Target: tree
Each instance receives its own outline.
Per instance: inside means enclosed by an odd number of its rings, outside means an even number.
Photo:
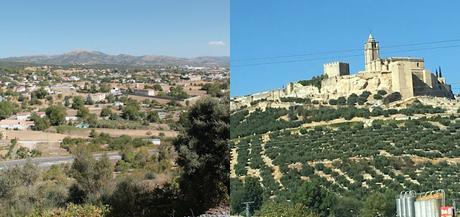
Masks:
[[[51,125],[56,126],[63,124],[65,122],[66,110],[64,107],[56,105],[51,105],[53,106],[48,107],[45,112],[49,120]]]
[[[182,86],[178,86],[176,87],[172,86],[171,88],[170,86],[170,90],[169,94],[172,98],[180,100],[185,99],[189,97],[187,93],[184,90]]]
[[[190,201],[186,204],[194,204],[197,211],[203,211],[220,203],[228,198],[229,188],[229,172],[230,168],[229,161],[229,149],[228,140],[230,135],[229,120],[229,110],[228,105],[217,100],[218,99],[205,98],[197,102],[190,110],[181,124],[183,129],[178,137],[173,143],[178,155],[176,162],[181,167],[183,171],[180,178],[180,187],[186,201]]]
[[[378,89],[377,94],[383,96],[387,94],[388,93],[384,90],[379,90]]]
[[[95,102],[94,101],[92,98],[93,97],[87,97],[85,103],[87,105],[94,105]]]
[[[362,203],[356,199],[352,197],[338,197],[337,200],[336,204],[335,204],[333,212],[334,212],[335,216],[348,217],[354,217],[358,215],[359,213],[360,208],[362,207]]]
[[[393,216],[396,211],[395,208],[394,203],[395,199],[394,201],[395,196],[394,193],[388,191],[384,193],[377,192],[370,194],[365,200],[362,208],[360,213],[362,217],[380,217]]]
[[[109,200],[112,209],[110,215],[115,217],[136,216],[141,217],[160,216],[158,217],[167,216],[171,216],[172,212],[176,216],[185,216],[190,214],[190,210],[184,208],[184,203],[177,199],[177,189],[171,185],[167,184],[161,187],[152,188],[144,185],[140,182],[131,178],[125,178],[118,183],[115,190]]]
[[[384,98],[383,102],[386,104],[397,101],[402,99],[402,97],[400,93],[398,92],[394,92],[390,94]]]
[[[75,158],[71,168],[71,175],[76,181],[69,191],[71,200],[78,203],[85,202],[96,202],[110,190],[112,182],[113,165],[105,153],[97,162],[93,157],[89,151],[84,147],[78,147],[73,151]]]
[[[147,120],[152,123],[158,123],[160,120],[158,113],[159,112],[153,111],[149,111],[147,115]]]
[[[84,105],[84,101],[82,97],[80,96],[76,96],[74,97],[73,98],[72,108],[74,109],[78,109]]]
[[[157,91],[163,91],[163,89],[160,84],[154,84],[153,87],[154,90]]]
[[[0,119],[4,119],[9,117],[14,114],[14,113],[18,111],[18,106],[15,104],[11,102],[7,101],[4,101],[0,102]]]
[[[27,148],[23,147],[19,147],[16,152],[16,154],[19,159],[23,159],[29,157],[29,152]]]
[[[374,94],[373,97],[375,100],[379,100],[383,99],[383,96],[379,94]]]
[[[106,93],[108,93],[111,89],[110,85],[106,84],[101,84],[99,90],[99,92]]]
[[[355,105],[358,101],[358,95],[354,93],[353,93],[348,97],[347,102],[347,104],[351,106]]]
[[[337,105],[337,103],[338,103],[336,99],[330,99],[329,102],[330,105]]]
[[[70,106],[70,102],[69,98],[71,98],[69,96],[65,96],[64,99],[64,105],[65,107],[69,107]]]
[[[330,193],[321,186],[318,181],[312,180],[311,182],[307,182],[302,184],[292,195],[292,200],[293,202],[302,204],[311,210],[323,217],[329,216],[332,212],[335,202],[335,196],[331,193]]]
[[[244,212],[245,208],[244,202],[255,202],[251,204],[251,208],[250,212],[252,213],[260,208],[263,202],[263,195],[264,191],[261,186],[257,178],[251,177],[247,177],[242,188],[238,188],[234,189],[232,184],[231,206],[232,212],[238,214]]]
[[[84,106],[82,106],[78,108],[77,113],[77,117],[79,117],[83,119],[86,119],[89,115],[90,113],[88,108]]]
[[[121,117],[127,120],[139,120],[141,115],[140,110],[140,106],[138,102],[134,100],[128,100],[125,102],[125,106],[122,109],[122,113]]]
[[[109,208],[106,206],[100,206],[89,204],[83,204],[81,205],[70,203],[64,208],[59,208],[46,210],[36,209],[33,214],[29,215],[29,217],[52,217],[61,216],[84,217],[89,217],[87,216],[96,217],[102,217],[106,216],[109,212]]]
[[[307,210],[304,205],[299,204],[295,204],[288,202],[267,202],[262,206],[259,212],[257,212],[256,216],[265,217],[316,217],[320,217],[319,216],[310,211]]]
[[[31,93],[31,98],[44,99],[45,99],[48,94],[48,92],[42,87],[37,90]]]
[[[204,85],[203,85],[202,89],[207,91],[207,94],[214,97],[218,97],[222,96],[222,94],[221,90],[222,90],[220,83],[216,82],[217,83],[208,83]]]
[[[110,117],[113,113],[111,108],[109,107],[104,107],[101,111],[100,116],[103,117]]]
[[[337,104],[340,105],[345,105],[346,103],[346,98],[342,96],[337,99]]]

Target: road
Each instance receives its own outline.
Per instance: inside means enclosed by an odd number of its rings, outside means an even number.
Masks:
[[[47,168],[53,165],[59,164],[72,163],[74,159],[74,156],[71,155],[67,156],[45,157],[30,158],[31,162],[39,167],[43,168]],[[19,160],[14,160],[0,161],[0,170],[2,170],[11,167],[18,166],[16,165],[22,166],[29,160],[25,159],[21,159]],[[109,158],[109,159],[113,161],[117,161],[121,159],[121,156],[119,152],[111,152],[106,154]],[[98,154],[94,154],[95,159],[99,159],[103,154],[99,153]]]

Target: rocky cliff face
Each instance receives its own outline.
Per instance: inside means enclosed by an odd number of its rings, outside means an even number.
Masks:
[[[305,86],[296,82],[288,84],[285,88],[261,93],[257,93],[249,96],[239,97],[232,101],[231,106],[233,110],[242,106],[251,106],[251,103],[255,101],[276,101],[283,97],[308,98],[318,101],[326,102],[330,99],[336,99],[341,96],[346,97],[354,93],[358,95],[365,91],[375,94],[379,90],[384,90],[389,93],[394,92],[394,88],[392,86],[392,77],[391,72],[361,72],[353,75],[337,76],[323,79],[321,82],[321,88],[311,85]],[[418,95],[435,96],[453,98],[452,91],[442,87],[439,83],[435,88],[429,89]],[[415,88],[420,89],[420,87]]]
[[[353,75],[327,78],[322,81],[321,90],[320,89],[321,94],[324,99],[336,98],[342,96],[347,96],[353,93],[359,94],[365,91],[368,91],[372,93],[376,92],[378,90],[382,90],[391,91],[391,73],[373,73],[367,72],[365,73],[360,73]]]

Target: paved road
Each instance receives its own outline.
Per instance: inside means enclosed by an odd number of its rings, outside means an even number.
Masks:
[[[58,164],[72,163],[74,159],[75,158],[71,155],[67,156],[47,157],[30,158],[31,162],[39,167],[44,168],[50,167],[50,166]],[[0,161],[0,171],[9,167],[13,167],[18,165],[22,166],[23,165],[27,162],[27,159],[19,159],[21,160],[16,160]],[[106,154],[109,158],[109,159],[113,161],[117,161],[121,159],[121,156],[119,152],[111,152]],[[98,159],[103,155],[99,153],[100,154],[94,154],[93,156],[97,159]]]

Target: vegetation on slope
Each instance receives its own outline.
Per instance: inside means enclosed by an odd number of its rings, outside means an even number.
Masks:
[[[63,144],[70,149],[75,156],[74,162],[70,165],[54,166],[48,169],[40,169],[30,163],[0,171],[0,216],[130,216],[171,216],[172,212],[176,216],[182,216],[202,213],[218,204],[228,204],[229,195],[229,159],[228,152],[229,124],[228,105],[224,99],[205,99],[196,103],[181,119],[181,134],[174,142],[174,150],[162,144],[154,154],[144,147],[144,141],[125,137],[110,138],[104,134],[93,134],[91,139],[85,140],[67,138]],[[122,153],[122,159],[114,165],[106,155],[95,160],[91,153],[92,146],[106,142]],[[175,160],[177,167],[172,167]]]
[[[257,133],[261,128],[246,129],[243,124],[253,115],[240,110],[235,126],[241,127],[240,136],[247,135],[234,140],[232,146],[237,152],[237,162],[234,166],[236,177],[231,179],[232,199],[236,198],[236,202],[232,202],[232,212],[236,214],[245,211],[239,203],[261,197],[262,202],[254,205],[254,212],[265,213],[283,207],[290,209],[285,203],[290,200],[290,206],[297,206],[304,212],[324,216],[392,216],[395,212],[394,198],[398,192],[407,190],[426,191],[442,188],[446,190],[448,199],[460,197],[460,183],[453,174],[459,173],[460,163],[454,159],[460,159],[459,147],[460,139],[460,121],[454,116],[445,117],[444,109],[424,105],[416,102],[404,109],[382,109],[377,107],[372,110],[347,106],[335,108],[327,107],[295,106],[288,110],[289,120],[298,119],[302,122],[328,121],[342,118],[349,120],[354,117],[360,117],[367,120],[366,124],[359,122],[350,122],[324,125],[310,128],[290,129],[272,127],[268,136]],[[279,117],[268,114],[263,118],[263,112],[258,112],[258,119],[272,119],[266,123],[276,123]],[[408,120],[399,120],[383,119],[394,114],[402,114],[407,116]],[[411,120],[413,114],[441,114]],[[318,192],[308,191],[316,188]],[[249,183],[257,181],[258,185]],[[270,159],[272,166],[266,160]]]

